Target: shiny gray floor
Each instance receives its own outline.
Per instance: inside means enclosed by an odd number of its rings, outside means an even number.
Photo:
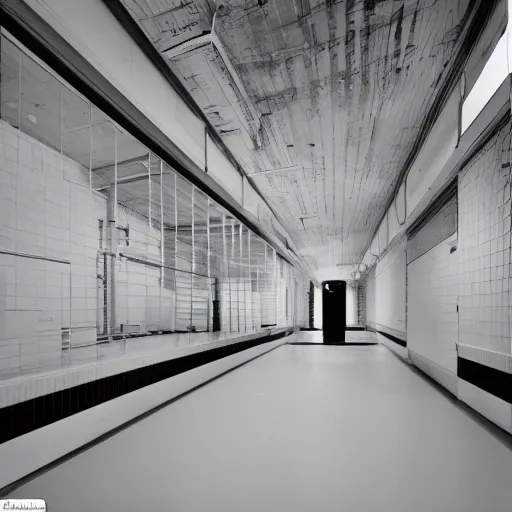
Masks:
[[[509,445],[381,346],[285,346],[277,349],[199,389],[104,442],[48,472],[17,490],[12,496],[46,499],[51,512],[163,510],[177,512],[343,511],[472,512],[510,511],[512,506],[512,452]]]

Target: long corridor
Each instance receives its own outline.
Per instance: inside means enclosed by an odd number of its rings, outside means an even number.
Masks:
[[[12,497],[43,498],[52,512],[104,510],[165,510],[176,512],[209,511],[235,512],[264,511],[402,511],[413,512],[451,511],[509,511],[512,503],[512,447],[496,431],[452,400],[383,346],[323,346],[287,344],[194,391],[125,430],[36,478],[14,492]],[[301,342],[319,335],[315,333],[301,333]]]

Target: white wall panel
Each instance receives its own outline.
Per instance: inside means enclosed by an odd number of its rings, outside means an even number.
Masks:
[[[460,90],[456,87],[441,115],[436,122],[422,149],[418,155],[408,175],[406,184],[407,206],[407,217],[411,214],[432,185],[455,149],[458,138],[458,125],[460,98]]]
[[[346,298],[346,326],[353,326],[358,324],[357,313],[357,287],[356,283],[347,283]]]
[[[510,297],[511,198],[510,148],[512,127],[509,122],[468,165],[461,173],[459,179],[459,244],[458,253],[460,269],[459,275],[460,291],[460,344],[510,356],[511,352],[510,331]],[[485,364],[485,358],[477,361]]]
[[[405,316],[406,306],[406,245],[404,240],[390,251],[377,263],[376,270],[376,323],[379,330],[389,330],[392,335],[400,334],[404,335],[406,330],[406,320]]]
[[[211,140],[208,136],[208,174],[218,182],[241,206],[243,202],[243,180],[240,174],[226,158],[219,148]]]
[[[453,235],[411,263],[407,268],[408,285],[407,332],[408,348],[456,375],[457,369],[457,359],[456,344],[458,340],[458,316],[457,311],[458,289],[458,271],[457,252],[450,253],[451,244],[457,238]]]
[[[245,177],[244,179],[243,188],[243,202],[242,206],[253,215],[257,218],[259,213],[260,205],[263,201],[259,195]]]
[[[369,273],[367,277],[366,284],[366,299],[367,303],[366,312],[366,321],[367,325],[373,329],[377,328],[376,327],[376,281],[375,274],[376,268],[374,267]]]
[[[323,304],[322,289],[319,287],[315,287],[314,290],[314,327],[318,329],[322,329],[323,325]]]

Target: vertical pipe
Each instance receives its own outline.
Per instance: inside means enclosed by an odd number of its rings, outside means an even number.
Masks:
[[[115,277],[116,267],[116,259],[117,247],[113,245],[117,242],[114,236],[117,224],[117,193],[118,171],[118,130],[114,126],[114,155],[115,159],[114,168],[114,191],[113,218],[110,223],[111,231],[111,250],[112,254],[111,259],[111,295],[110,299],[111,305],[111,333],[114,334],[116,329],[116,281]]]
[[[191,284],[190,293],[190,326],[193,326],[193,294],[194,278],[194,274],[196,270],[195,245],[195,210],[194,206],[195,194],[195,187],[196,186],[192,185],[191,196],[191,212],[192,220],[191,224],[192,244],[192,271],[190,283]]]
[[[118,197],[117,193],[118,171],[118,130],[114,126],[114,143],[115,147],[114,151],[115,155],[114,154],[115,159],[114,172],[114,200],[113,213],[114,229],[116,228],[117,222],[117,205]],[[111,251],[115,253],[115,250]]]
[[[151,186],[151,164],[152,166],[151,157],[151,152],[149,152],[148,155],[148,207],[149,227],[150,231],[152,227],[152,196],[151,191],[152,193]]]
[[[264,242],[264,277],[263,288],[265,295],[265,304],[267,304],[268,296],[268,279],[267,258],[267,244],[268,243]],[[267,317],[265,317],[265,322],[263,322],[263,307],[262,310],[262,323],[268,324],[271,323]],[[267,313],[267,311],[264,312]]]
[[[178,227],[178,215],[177,182],[177,178],[176,173],[172,173],[174,174],[174,206],[175,212],[174,247],[174,292],[175,296],[174,305],[174,314],[175,320],[174,325],[176,331],[177,323],[177,271],[177,267]]]
[[[223,258],[222,262],[224,269],[223,273],[226,279],[227,286],[224,287],[224,292],[222,296],[224,299],[226,296],[226,289],[227,287],[228,304],[229,312],[228,316],[229,322],[228,332],[231,332],[231,294],[230,289],[229,268],[229,264],[227,247],[226,232],[226,220],[224,212],[222,215],[222,229],[223,251]]]
[[[210,252],[211,248],[210,239],[210,200],[208,197],[207,202],[207,274],[209,278],[211,275],[211,269]]]
[[[96,332],[97,336],[101,335],[103,330],[102,323],[103,325],[103,309],[99,307],[102,303],[102,298],[100,295],[102,291],[102,285],[100,288],[99,282],[101,274],[101,253],[98,252],[96,256],[96,274],[97,278],[96,293]]]
[[[71,327],[72,297],[72,279],[71,266],[69,266],[69,298],[68,302],[69,312],[69,335],[68,356],[68,362],[71,363],[72,331]]]
[[[112,253],[111,260],[111,333],[115,335],[116,325],[116,310],[115,306],[116,294],[115,267],[116,263],[116,256]]]
[[[241,303],[240,296],[240,284],[243,284],[243,300],[245,331],[247,328],[246,320],[245,287],[243,254],[243,235],[242,224],[239,224],[238,228],[239,236],[239,263],[240,267],[239,278],[241,282],[237,287],[238,291],[238,313],[239,323],[238,321],[239,333],[240,331],[240,307]]]
[[[210,306],[212,302],[212,289],[211,277],[210,244],[210,200],[211,199],[207,198],[207,221],[206,219],[207,227],[207,273],[208,277],[207,284],[208,291],[207,314],[207,331],[210,331],[210,313],[211,309]]]
[[[259,299],[260,311],[259,318],[260,316],[260,320],[256,325],[256,321],[254,326],[258,325],[259,326],[258,330],[260,330],[261,326],[261,309],[262,311],[261,304],[261,297],[259,281],[259,271],[260,261],[258,257],[257,261],[256,270],[256,291],[257,295],[256,295]]]
[[[60,91],[60,141],[60,152],[62,156],[63,150],[63,101],[63,97],[62,90],[63,92],[63,87],[61,84]]]
[[[89,140],[90,144],[89,159],[89,185],[90,191],[92,188],[92,175],[93,153],[93,143],[92,120],[92,105],[93,104],[89,103]]]
[[[108,335],[108,261],[108,257],[106,253],[104,253],[103,258],[103,335]]]
[[[231,257],[230,261],[234,263],[235,243],[235,234],[234,219],[231,219],[230,225],[231,229]],[[233,291],[231,288],[233,279],[236,279],[234,275],[232,276],[230,275],[230,309],[231,313],[233,310],[232,297]],[[237,316],[236,322],[237,328],[238,326],[238,316]],[[237,306],[237,315],[238,315],[238,304]],[[236,263],[232,264],[236,265]]]
[[[21,130],[21,126],[22,104],[22,80],[23,58],[23,54],[20,50],[20,57],[18,71],[18,120],[17,118],[18,124],[18,129]]]
[[[159,312],[159,328],[162,328],[163,326],[162,312],[163,310],[162,306],[164,282],[165,275],[164,274],[164,264],[165,260],[164,251],[164,221],[163,198],[163,162],[160,158],[160,254],[160,261],[161,265],[160,272],[160,289]]]
[[[252,286],[251,263],[251,255],[250,232],[251,231],[247,230],[248,240],[248,244],[247,248],[248,254],[248,265],[249,287],[249,292],[251,319],[251,331],[254,331],[254,312],[252,296]]]
[[[273,255],[274,272],[275,278],[275,306],[276,322],[276,326],[280,325],[279,324],[278,311],[279,313],[279,297],[278,293],[279,271],[278,266],[277,255],[275,249],[272,249]]]
[[[165,259],[164,250],[165,250],[164,245],[164,221],[163,198],[163,162],[164,161],[160,160],[160,236],[161,266],[162,264],[161,273],[161,287],[163,287],[164,277],[164,271],[163,267]]]

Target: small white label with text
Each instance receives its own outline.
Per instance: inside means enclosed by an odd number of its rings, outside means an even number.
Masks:
[[[5,511],[39,511],[46,512],[46,501],[39,499],[16,499],[0,499],[0,512]]]

